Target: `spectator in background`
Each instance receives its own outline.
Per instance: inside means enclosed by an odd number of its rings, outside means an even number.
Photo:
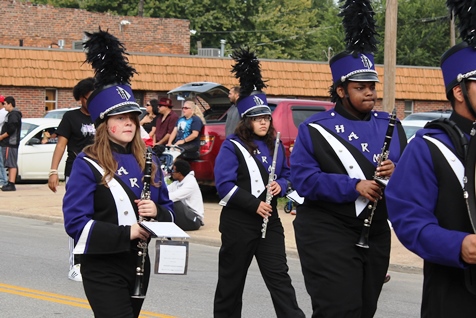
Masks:
[[[8,181],[3,161],[2,148],[0,145],[0,188],[8,184]],[[5,97],[1,95],[0,96],[0,132],[1,130],[6,116],[8,112],[5,109],[4,105]]]
[[[198,230],[203,225],[204,211],[203,200],[199,186],[195,178],[194,173],[191,169],[190,164],[186,161],[178,158],[174,163],[172,170],[172,177],[174,182],[168,185],[169,197],[174,202],[175,222],[181,229],[185,231]]]
[[[230,135],[230,134],[234,133],[235,130],[240,120],[240,116],[236,106],[237,99],[239,98],[240,90],[240,86],[235,86],[230,89],[228,96],[231,104],[231,105],[227,112],[227,114],[225,126],[225,130],[226,136]]]
[[[178,116],[173,110],[172,100],[168,98],[160,98],[158,105],[158,110],[159,114],[156,120],[156,129],[155,134],[153,137],[154,147],[154,151],[156,147],[159,155],[164,151],[165,147],[169,140],[170,135],[174,129],[176,125],[178,120]]]
[[[20,139],[22,114],[16,107],[15,99],[11,96],[7,96],[4,101],[4,106],[7,112],[0,134],[0,146],[2,147],[2,151],[4,166],[8,168],[8,183],[2,187],[1,191],[16,191],[15,183],[18,169],[17,161],[18,157],[18,150]]]
[[[156,127],[157,115],[159,115],[158,108],[158,100],[156,99],[152,99],[146,104],[146,108],[147,114],[141,119],[140,124],[145,130],[149,135],[151,139],[155,135]]]
[[[44,130],[42,134],[41,144],[52,144],[52,143],[56,144],[58,140],[58,137],[54,128],[49,130]]]
[[[199,139],[200,132],[205,122],[203,115],[193,100],[186,100],[182,108],[183,115],[179,119],[176,126],[172,132],[169,138],[168,146],[178,146],[184,150],[183,155],[182,153],[183,158],[193,158],[198,151],[200,146],[200,137]]]
[[[95,78],[87,78],[78,82],[73,89],[73,97],[82,104],[79,109],[66,112],[61,121],[56,132],[58,139],[52,158],[51,168],[48,181],[48,187],[55,193],[59,184],[58,171],[59,163],[67,147],[67,157],[65,169],[65,181],[68,182],[69,178],[75,158],[83,149],[86,146],[94,142],[95,128],[90,116],[87,105],[87,100],[94,88]],[[75,281],[81,281],[80,266],[79,256],[74,256],[73,252],[74,242],[70,238],[69,243],[70,256],[69,260],[70,264],[70,269],[68,274],[68,278]]]

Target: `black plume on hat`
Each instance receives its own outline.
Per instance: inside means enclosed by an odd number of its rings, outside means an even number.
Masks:
[[[134,73],[138,74],[135,69],[129,65],[124,46],[116,37],[106,31],[102,31],[99,27],[99,31],[94,33],[84,32],[88,39],[84,44],[84,48],[86,49],[86,62],[90,64],[95,71],[96,87],[98,88],[113,84],[130,84],[130,78],[133,77]]]
[[[231,72],[235,73],[235,77],[239,79],[240,85],[240,98],[249,96],[254,91],[261,91],[266,86],[262,79],[261,73],[260,62],[254,52],[251,52],[249,48],[243,47],[244,48],[239,48],[234,51],[231,56],[235,61],[236,63],[233,67]]]
[[[455,16],[458,20],[457,26],[460,32],[460,36],[466,43],[476,49],[476,43],[475,39],[476,33],[476,0],[447,0],[446,4],[449,10],[453,12]]]
[[[353,54],[368,52],[366,53],[372,53],[376,51],[378,42],[376,38],[378,35],[375,29],[376,26],[374,16],[375,14],[372,8],[369,0],[346,0],[343,6],[341,6],[341,11],[338,16],[343,17],[343,24],[346,36],[345,39],[347,51]]]
[[[267,104],[266,96],[261,90],[267,86],[262,79],[261,73],[260,62],[254,52],[251,52],[249,48],[243,47],[235,50],[230,56],[237,62],[232,68],[231,72],[235,74],[235,77],[239,79],[240,85],[240,95],[236,104],[241,117],[245,116],[250,117],[264,115],[271,115],[271,111]]]
[[[136,71],[133,67],[129,65],[124,46],[118,39],[107,31],[103,31],[99,28],[98,32],[92,33],[84,32],[88,39],[84,44],[86,51],[86,61],[93,67],[95,74],[95,89],[88,99],[88,109],[92,119],[98,126],[108,116],[134,112],[140,115],[141,111],[139,106],[136,102],[130,84],[130,80]]]

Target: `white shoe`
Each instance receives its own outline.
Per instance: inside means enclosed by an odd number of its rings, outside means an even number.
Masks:
[[[71,269],[68,274],[68,278],[71,280],[79,282],[82,282],[82,277],[80,269],[80,264],[75,264]]]

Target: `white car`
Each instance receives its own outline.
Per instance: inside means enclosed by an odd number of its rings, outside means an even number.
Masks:
[[[56,109],[48,111],[45,113],[44,118],[53,118],[62,119],[63,115],[68,111],[72,110],[79,109],[79,107],[75,107],[73,108],[64,108]]]
[[[408,141],[414,136],[417,131],[425,126],[429,121],[427,120],[412,120],[408,121],[402,121],[402,128],[403,126]]]
[[[48,180],[53,153],[56,146],[57,140],[54,134],[61,120],[52,118],[22,118],[22,122],[19,148],[18,153],[18,170],[17,181],[32,180]],[[66,155],[63,155],[58,168],[59,179],[64,181],[64,174]],[[49,132],[51,137],[46,144],[41,143],[43,135],[45,131]]]
[[[430,121],[440,118],[449,118],[453,110],[448,110],[446,111],[435,111],[415,113],[411,114],[405,118],[401,122],[403,127],[408,141],[411,139],[418,130],[422,128]]]
[[[46,112],[44,116],[44,118],[53,118],[62,119],[64,114],[68,111],[79,109],[79,107],[75,107],[71,108],[64,108],[54,109]],[[145,107],[140,107],[142,112],[141,116],[140,114],[140,119],[141,119],[145,116],[147,112]]]

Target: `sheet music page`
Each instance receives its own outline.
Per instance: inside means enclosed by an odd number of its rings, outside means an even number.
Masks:
[[[173,222],[156,222],[144,221],[139,224],[151,233],[153,237],[176,238],[189,238],[191,237]]]
[[[303,204],[304,202],[304,198],[300,196],[299,195],[296,190],[293,191],[285,196],[290,199],[291,199],[297,203],[299,204]]]
[[[158,259],[158,263],[157,274],[186,274],[187,254],[187,246],[183,245],[174,245],[160,244],[159,251]]]

